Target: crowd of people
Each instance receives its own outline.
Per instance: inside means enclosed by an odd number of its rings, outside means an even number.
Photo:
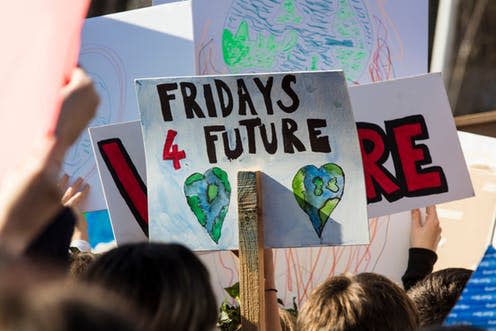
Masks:
[[[0,191],[0,294],[0,330],[148,330],[209,331],[215,329],[219,310],[207,269],[192,251],[179,244],[139,243],[120,246],[97,257],[89,252],[86,222],[77,207],[90,189],[80,178],[70,186],[68,177],[59,178],[64,155],[85,128],[96,112],[98,97],[89,77],[82,69],[76,67],[69,83],[62,89],[63,103],[55,134],[39,144],[29,160],[6,177]],[[401,286],[382,276],[374,273],[344,274],[333,276],[315,288],[300,310],[297,318],[285,316],[278,303],[271,249],[267,249],[264,257],[265,269],[266,331],[290,330],[313,331],[334,330],[338,331],[365,330],[477,330],[466,326],[454,327],[440,326],[454,304],[471,274],[470,270],[455,268],[432,272],[441,230],[435,206],[426,207],[426,216],[422,217],[419,210],[412,210],[411,244],[408,267],[403,277]]]

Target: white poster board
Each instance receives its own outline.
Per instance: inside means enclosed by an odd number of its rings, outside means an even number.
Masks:
[[[442,79],[439,73],[350,87],[350,93],[361,145],[366,179],[369,217],[382,216],[425,206],[469,197],[474,195],[473,189],[459,142],[455,125]]]
[[[87,19],[82,32],[82,42],[79,63],[91,76],[100,97],[100,104],[96,117],[90,122],[89,127],[99,126],[124,121],[137,120],[139,117],[134,90],[134,78],[146,76],[162,76],[191,75],[194,71],[194,66],[191,15],[191,2],[179,2],[165,5],[134,10],[95,18]],[[63,171],[74,177],[83,177],[92,188],[83,209],[88,211],[104,209],[106,208],[88,133],[84,133],[67,154]]]
[[[142,134],[139,121],[122,123],[99,127],[90,128],[89,132],[98,169],[113,230],[117,245],[133,242],[147,241],[148,227],[146,192],[146,168]]]
[[[182,242],[195,250],[210,250],[233,249],[238,248],[237,205],[237,172],[243,170],[263,171],[262,194],[266,247],[296,247],[369,243],[362,168],[355,126],[343,73],[335,71],[279,74],[141,79],[136,82],[147,164],[150,234],[151,240]]]
[[[428,0],[413,1],[405,0],[386,1],[372,0],[317,1],[305,0],[276,1],[266,0],[193,0],[193,13],[196,68],[197,74],[215,74],[263,72],[343,69],[349,84],[365,83],[426,73],[428,53]]]

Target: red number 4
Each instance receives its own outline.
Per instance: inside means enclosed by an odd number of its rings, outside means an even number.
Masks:
[[[163,151],[163,160],[173,160],[173,167],[177,170],[181,168],[180,161],[181,160],[186,158],[186,154],[185,154],[184,150],[179,151],[177,144],[172,144],[177,134],[177,132],[173,130],[168,130]]]

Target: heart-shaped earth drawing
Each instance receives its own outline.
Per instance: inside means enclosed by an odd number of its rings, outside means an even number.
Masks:
[[[226,172],[220,168],[215,167],[206,171],[205,174],[195,173],[189,176],[184,183],[184,192],[189,206],[199,222],[207,231],[214,242],[217,244],[221,236],[222,226],[229,207],[231,189]]]
[[[341,200],[344,191],[345,181],[345,176],[341,167],[334,163],[329,163],[318,168],[313,165],[307,165],[299,169],[293,179],[292,184],[293,193],[299,205],[309,217],[313,227],[319,238],[321,238],[323,230],[330,216]]]

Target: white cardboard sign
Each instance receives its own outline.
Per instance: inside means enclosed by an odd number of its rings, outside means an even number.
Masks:
[[[136,81],[147,164],[148,190],[151,240],[179,241],[196,250],[234,249],[238,247],[237,210],[237,172],[243,170],[263,171],[262,194],[266,247],[290,247],[355,244],[368,243],[368,231],[362,167],[355,126],[343,73],[334,71],[299,73],[146,79]]]
[[[458,138],[455,125],[442,79],[439,73],[350,87],[350,93],[361,145],[367,190],[368,208],[368,217],[374,217],[387,215],[429,205],[470,197],[474,195],[470,179]]]
[[[90,128],[89,132],[98,169],[115,238],[118,245],[131,242],[147,241],[148,221],[146,191],[146,168],[142,134],[139,121],[134,121],[99,127]]]

